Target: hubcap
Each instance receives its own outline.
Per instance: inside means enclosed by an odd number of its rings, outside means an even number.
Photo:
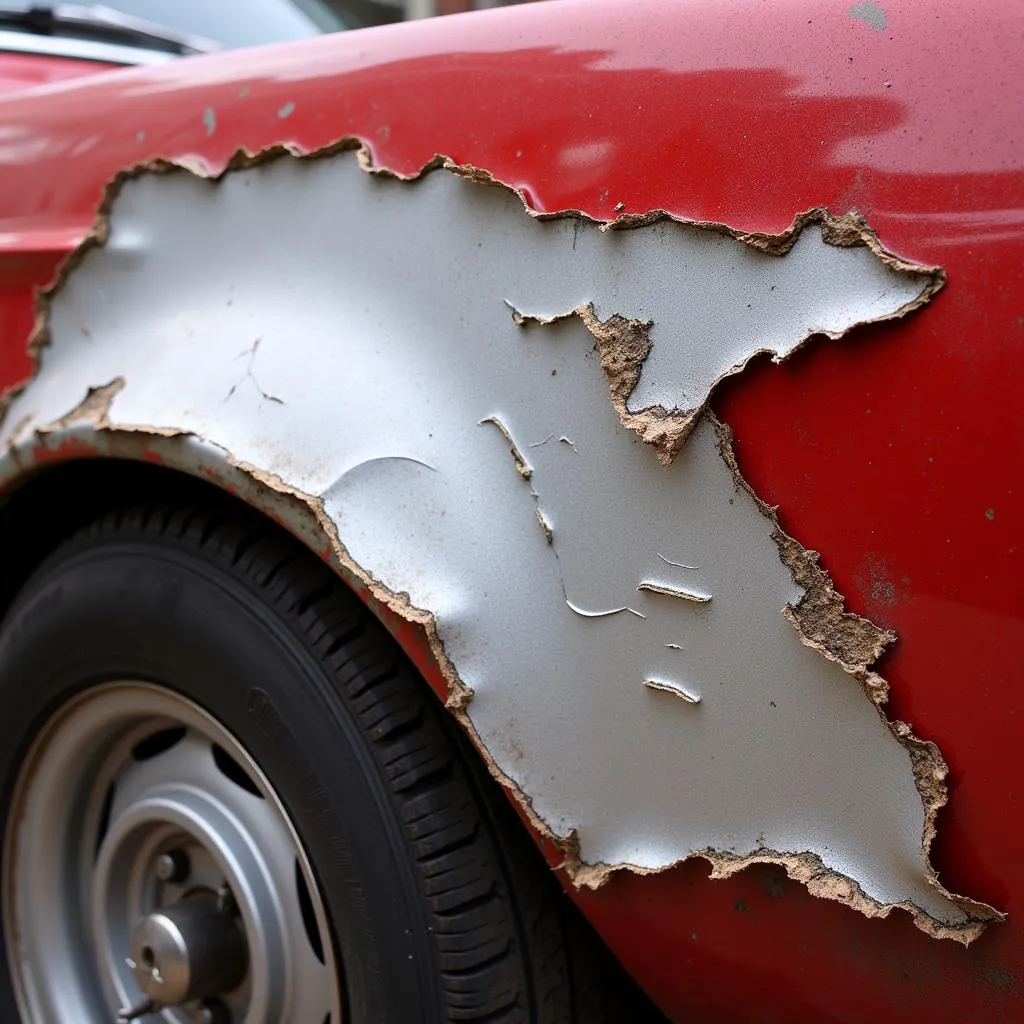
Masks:
[[[310,866],[281,801],[239,741],[196,704],[164,688],[149,684],[121,683],[98,686],[68,703],[43,727],[19,774],[5,831],[2,906],[5,943],[22,1017],[29,1024],[59,1020],[205,1022],[236,1024],[270,1021],[342,1024],[340,997],[326,916]]]

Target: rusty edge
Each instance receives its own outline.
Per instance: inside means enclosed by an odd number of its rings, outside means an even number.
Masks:
[[[532,828],[561,852],[561,867],[577,888],[599,889],[617,870],[652,875],[696,856],[711,864],[710,878],[726,878],[754,864],[776,864],[818,897],[839,901],[870,917],[887,917],[894,907],[908,911],[917,927],[935,938],[952,938],[966,945],[979,936],[988,923],[1006,918],[992,907],[945,891],[928,859],[939,809],[946,804],[948,767],[936,744],[916,738],[908,724],[884,717],[889,684],[870,668],[896,635],[844,609],[844,600],[818,562],[819,556],[782,531],[775,511],[756,495],[739,472],[729,428],[709,411],[710,396],[723,379],[742,371],[758,350],[717,379],[700,407],[679,411],[655,407],[632,413],[625,408],[652,345],[648,332],[651,324],[614,314],[601,322],[590,305],[547,320],[511,311],[519,327],[577,316],[595,339],[613,405],[624,425],[653,447],[661,464],[670,465],[703,413],[708,412],[717,435],[720,453],[732,471],[737,488],[747,492],[770,523],[780,557],[805,595],[783,611],[802,642],[836,663],[859,682],[888,729],[908,753],[925,812],[922,851],[929,886],[963,910],[965,921],[955,924],[938,921],[912,903],[883,904],[867,895],[856,881],[826,867],[817,854],[773,851],[767,848],[742,856],[705,848],[661,867],[583,862],[576,830],[557,836],[535,811],[530,797],[497,765],[466,713],[474,692],[461,681],[440,640],[433,614],[412,604],[407,593],[390,591],[350,557],[320,498],[300,491],[276,475],[240,461],[222,449],[228,465],[285,500],[305,507],[329,542],[333,561],[341,574],[365,588],[372,601],[422,630],[447,686],[446,707],[470,737],[491,774],[514,799]],[[928,303],[947,281],[944,269],[907,262],[887,251],[859,213],[852,211],[837,217],[821,206],[797,214],[791,225],[779,234],[745,232],[720,223],[681,218],[660,210],[601,221],[579,210],[541,212],[530,208],[522,191],[495,178],[490,172],[437,155],[414,174],[404,175],[374,165],[370,148],[359,138],[346,137],[309,153],[281,143],[252,154],[240,148],[217,174],[187,163],[156,158],[119,171],[105,187],[92,231],[60,263],[52,283],[37,291],[36,318],[27,346],[37,370],[48,343],[50,301],[89,252],[106,244],[112,206],[125,183],[146,174],[188,173],[215,183],[233,171],[257,167],[285,157],[314,161],[353,150],[364,172],[410,182],[441,168],[475,183],[515,193],[529,216],[539,220],[573,218],[598,225],[600,230],[630,230],[667,220],[724,234],[769,255],[785,256],[805,226],[819,223],[824,241],[841,247],[866,246],[889,267],[924,278],[925,286],[915,299],[876,321],[900,318]],[[54,423],[34,430],[41,440],[82,422],[114,438],[193,436],[180,430],[110,424],[109,409],[126,382],[120,378],[89,390],[82,403]],[[528,482],[530,467],[501,423],[489,421],[506,435],[517,470]],[[31,378],[0,395],[0,424],[11,399],[31,383]],[[28,422],[21,422],[8,446],[17,463],[16,442]],[[818,332],[834,340],[844,333]],[[776,363],[786,358],[769,351]],[[807,335],[793,352],[815,336]]]

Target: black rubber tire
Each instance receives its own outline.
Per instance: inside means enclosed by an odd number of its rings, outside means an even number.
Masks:
[[[60,704],[89,685],[115,679],[155,681],[176,690],[205,707],[245,745],[286,804],[316,872],[345,974],[346,1021],[355,1024],[413,1024],[418,1021],[580,1022],[573,993],[587,993],[586,1021],[640,1019],[594,996],[595,979],[566,938],[564,898],[494,784],[473,760],[443,709],[376,621],[328,569],[273,525],[245,512],[157,507],[108,515],[83,530],[51,555],[21,591],[0,630],[0,824],[5,819],[17,767],[35,732]],[[0,1021],[17,1021],[5,956],[0,956]]]

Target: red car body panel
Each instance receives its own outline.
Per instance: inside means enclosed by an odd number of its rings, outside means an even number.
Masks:
[[[105,184],[122,168],[159,156],[219,172],[239,147],[254,153],[279,141],[309,152],[345,135],[365,140],[378,164],[411,175],[438,152],[518,186],[537,210],[579,209],[598,218],[654,209],[752,231],[780,232],[809,207],[861,211],[890,251],[946,269],[948,284],[925,315],[859,330],[857,343],[808,347],[779,367],[762,360],[724,389],[714,407],[733,428],[742,471],[759,495],[779,506],[783,528],[816,550],[850,606],[901,638],[881,669],[893,686],[888,712],[939,744],[951,767],[950,804],[941,814],[933,858],[945,884],[1009,913],[968,949],[925,936],[902,913],[877,921],[810,895],[773,868],[755,868],[727,881],[710,881],[701,860],[646,878],[620,872],[602,889],[573,895],[627,968],[670,1015],[679,1019],[781,1021],[1017,1019],[1024,980],[1024,878],[1018,864],[1024,817],[1018,701],[1024,631],[1024,451],[1017,407],[1024,394],[1024,8],[994,0],[948,5],[886,0],[881,4],[740,1],[705,4],[566,2],[387,28],[101,76],[6,99],[0,106],[0,382],[11,386],[32,373],[24,344],[34,319],[32,289],[49,281],[59,260],[89,231]],[[401,622],[400,635],[435,688],[445,688],[415,630]]]
[[[0,53],[0,94],[6,94],[90,75],[114,67],[113,65],[62,57],[34,54]]]

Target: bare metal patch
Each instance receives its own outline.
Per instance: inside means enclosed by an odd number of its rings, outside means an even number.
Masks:
[[[779,361],[816,335],[839,339],[857,324],[903,316],[926,303],[943,284],[942,270],[912,265],[887,253],[860,218],[808,211],[780,236],[754,235],[657,213],[600,224],[578,213],[539,215],[486,172],[439,159],[413,182],[379,171],[347,140],[308,159],[288,159],[284,149],[238,158],[214,181],[161,162],[125,172],[109,187],[96,228],[43,299],[33,345],[42,359],[37,377],[9,408],[7,422],[53,435],[89,424],[99,438],[161,437],[165,446],[217,445],[230,469],[309,511],[341,568],[396,614],[423,627],[449,685],[449,707],[534,824],[565,851],[565,867],[576,885],[600,886],[614,870],[653,872],[700,855],[720,878],[755,862],[779,864],[814,893],[880,917],[901,906],[929,934],[969,942],[998,912],[943,889],[927,859],[938,809],[946,799],[946,767],[938,749],[882,715],[887,685],[870,667],[893,637],[847,609],[813,554],[786,534],[740,476],[726,429],[706,411],[715,386],[762,351]]]

